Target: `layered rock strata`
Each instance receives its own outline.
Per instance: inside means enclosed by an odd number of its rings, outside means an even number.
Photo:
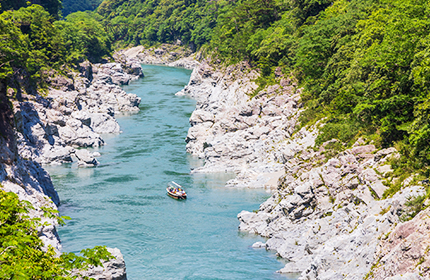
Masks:
[[[390,171],[387,161],[391,156],[397,156],[393,148],[373,153],[374,147],[370,145],[355,147],[340,154],[321,166],[313,167],[298,157],[291,160],[287,165],[287,172],[279,180],[278,189],[271,198],[261,205],[258,213],[242,212],[237,216],[241,223],[239,229],[256,233],[269,238],[267,242],[260,245],[269,250],[275,250],[278,255],[290,261],[280,273],[301,273],[301,279],[363,279],[370,271],[376,260],[376,252],[381,239],[393,229],[410,210],[404,205],[411,198],[426,194],[423,185],[410,186],[388,199],[380,200],[385,187],[382,183],[382,174]]]
[[[429,238],[430,224],[430,209],[428,208],[416,215],[412,220],[397,225],[391,232],[387,232],[383,237],[377,249],[376,259],[374,263],[375,268],[372,270],[371,275],[373,279],[398,279],[398,275],[404,275],[406,279],[430,279],[430,242]]]
[[[35,208],[29,212],[30,216],[41,218],[42,224],[46,222],[50,226],[42,226],[38,229],[40,237],[46,246],[52,245],[56,250],[60,250],[61,246],[55,228],[57,224],[56,220],[43,217],[42,207],[53,208],[54,210],[59,203],[59,197],[53,186],[52,182],[48,173],[36,162],[22,158],[18,153],[17,142],[13,111],[11,104],[7,96],[6,86],[0,82],[0,130],[1,134],[0,141],[0,186],[3,190],[16,193],[20,200],[26,200],[32,203]]]

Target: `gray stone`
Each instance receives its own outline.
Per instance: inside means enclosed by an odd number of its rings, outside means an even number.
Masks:
[[[98,165],[98,162],[91,153],[84,149],[80,149],[75,151],[75,155],[78,159],[79,160],[78,165],[81,166],[94,166]]]
[[[113,133],[120,133],[120,127],[116,120],[114,118],[107,114],[97,113],[93,113],[95,114],[91,114],[91,127],[94,131],[94,132],[102,134]]]

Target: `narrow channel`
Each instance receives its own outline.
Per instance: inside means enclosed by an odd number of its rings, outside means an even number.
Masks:
[[[125,91],[137,94],[142,100],[139,113],[128,115],[116,116],[123,132],[118,135],[103,135],[107,145],[94,150],[101,154],[99,166],[94,168],[78,168],[76,163],[66,165],[46,167],[52,178],[61,199],[60,214],[69,216],[73,219],[58,230],[65,251],[78,253],[81,249],[101,245],[119,248],[123,254],[127,267],[128,280],[153,279],[289,279],[274,272],[285,265],[272,252],[250,248],[254,242],[264,241],[261,237],[238,232],[238,222],[236,215],[242,210],[254,211],[270,195],[262,190],[226,189],[223,184],[233,176],[229,174],[218,174],[202,175],[190,174],[190,169],[203,163],[185,153],[185,139],[189,125],[188,119],[195,107],[195,100],[173,95],[187,84],[191,71],[183,69],[158,66],[143,65],[145,77],[124,87]],[[166,196],[166,183],[172,180],[184,185],[189,197],[186,201],[177,201]]]

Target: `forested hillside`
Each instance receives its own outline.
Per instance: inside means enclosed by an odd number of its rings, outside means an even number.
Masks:
[[[428,90],[429,84],[429,23],[429,0],[340,0],[336,1],[320,0],[301,1],[285,0],[262,0],[219,1],[185,0],[180,1],[164,0],[143,1],[105,0],[98,9],[111,40],[122,46],[166,42],[174,43],[178,40],[197,48],[205,46],[213,56],[227,64],[245,60],[262,70],[263,77],[258,82],[263,86],[275,82],[274,69],[279,66],[283,72],[296,77],[305,89],[302,99],[308,109],[302,116],[302,124],[312,123],[324,116],[327,121],[319,138],[318,143],[334,138],[340,139],[346,146],[352,144],[361,135],[381,146],[397,145],[402,151],[407,168],[427,168],[430,158],[429,142],[430,138]]]
[[[7,10],[0,14],[0,35],[3,41],[0,45],[0,80],[5,84],[19,83],[16,74],[21,73],[24,79],[28,81],[20,86],[16,84],[14,87],[28,86],[27,91],[37,85],[43,87],[52,69],[60,72],[75,65],[87,58],[93,61],[99,61],[101,57],[110,53],[110,43],[101,23],[88,13],[81,12],[68,16],[66,20],[57,21],[59,9],[50,14],[40,5],[27,6],[25,3],[21,9]],[[8,6],[2,6],[4,10]]]
[[[61,0],[8,0],[2,0],[1,3],[0,11],[2,12],[8,10],[18,10],[19,8],[28,6],[27,3],[40,5],[47,11],[55,18],[56,18],[60,17],[58,13],[61,8]]]
[[[130,44],[135,45],[174,42],[179,39],[187,44],[190,43],[198,47],[210,40],[213,28],[215,27],[219,7],[225,5],[223,1],[189,0],[170,1],[172,0],[162,1],[158,0],[152,1],[132,0],[128,1],[122,0],[105,0],[96,11],[105,19],[103,21],[113,41],[118,42],[121,47]]]
[[[201,49],[226,65],[245,60],[261,70],[262,76],[258,81],[261,87],[275,82],[274,70],[278,67],[285,74],[294,76],[305,89],[302,97],[306,110],[301,116],[302,125],[310,124],[324,116],[327,124],[322,128],[318,144],[337,137],[344,145],[338,144],[338,149],[349,146],[359,137],[364,137],[383,147],[394,145],[405,155],[398,164],[405,170],[420,169],[425,172],[430,161],[430,136],[428,91],[429,83],[429,0],[363,0],[339,1],[317,0],[304,1],[282,0],[242,0],[238,1],[170,0],[104,0],[95,13],[83,12],[72,14],[62,21],[56,21],[61,4],[58,0],[40,0],[42,7],[35,5],[17,10],[21,6],[27,6],[23,1],[2,1],[1,32],[5,42],[0,46],[1,61],[0,79],[8,78],[17,69],[26,69],[33,83],[41,83],[50,68],[60,71],[62,66],[75,64],[86,57],[95,62],[111,52],[111,44],[118,47],[164,43],[181,43],[195,49]]]

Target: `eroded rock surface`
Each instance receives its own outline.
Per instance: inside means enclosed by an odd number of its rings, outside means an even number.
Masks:
[[[97,147],[105,144],[100,134],[111,133],[121,133],[120,128],[114,117],[119,112],[136,112],[141,99],[135,95],[124,92],[119,86],[143,75],[140,65],[130,74],[124,69],[121,63],[112,63],[91,65],[87,62],[82,65],[81,72],[74,77],[74,86],[60,89],[50,89],[46,98],[39,96],[35,100],[21,101],[14,101],[15,117],[17,125],[17,140],[19,153],[22,157],[42,164],[72,162],[75,148],[82,147]]]
[[[421,212],[411,220],[397,225],[392,231],[387,233],[382,239],[377,251],[375,263],[376,267],[372,272],[373,279],[396,279],[395,275],[404,275],[403,279],[430,279],[430,209],[428,208]],[[408,278],[405,277],[408,274]]]
[[[178,95],[188,95],[197,100],[197,106],[190,119],[190,128],[186,139],[188,152],[205,159],[205,165],[191,172],[235,172],[236,178],[228,182],[227,186],[270,188],[274,189],[273,195],[261,205],[257,213],[244,211],[239,214],[240,230],[255,233],[270,239],[265,243],[256,243],[252,247],[275,250],[279,256],[290,261],[279,273],[299,273],[302,279],[361,279],[370,274],[373,265],[383,256],[380,262],[386,261],[392,263],[383,269],[375,271],[378,278],[391,277],[395,279],[421,279],[418,273],[426,271],[426,242],[415,249],[418,253],[413,256],[405,256],[405,250],[390,254],[391,248],[380,249],[380,240],[385,238],[401,221],[408,208],[405,204],[409,199],[426,194],[423,185],[408,185],[400,192],[388,199],[381,199],[387,187],[383,183],[384,175],[392,171],[389,162],[390,158],[399,156],[394,147],[377,151],[374,145],[366,145],[361,139],[351,148],[329,159],[325,149],[326,142],[320,149],[315,149],[314,144],[318,131],[316,126],[295,131],[300,109],[300,90],[293,81],[278,74],[278,83],[257,93],[257,85],[253,82],[259,75],[244,63],[224,68],[218,68],[212,63],[204,61],[193,70],[189,84]],[[417,242],[421,237],[411,235],[411,242]],[[409,263],[400,261],[407,258],[412,258]],[[409,268],[399,268],[401,263]],[[429,233],[423,227],[422,233]],[[395,260],[389,258],[392,254]]]
[[[34,209],[29,212],[30,217],[41,218],[41,222],[50,224],[46,226],[42,226],[38,229],[39,235],[46,247],[50,245],[59,251],[61,247],[55,227],[58,222],[54,219],[43,217],[42,207],[46,207],[55,209],[59,203],[59,197],[55,190],[49,175],[38,163],[25,159],[19,155],[17,145],[17,139],[14,121],[13,110],[7,95],[6,86],[0,82],[0,130],[1,134],[0,141],[0,188],[3,190],[16,193],[20,200],[27,200],[33,205]]]
[[[314,131],[302,130],[296,134],[299,141],[290,144],[286,141],[294,132],[299,110],[300,90],[292,80],[281,77],[279,79],[283,86],[275,85],[259,92],[253,99],[249,97],[255,94],[258,87],[254,81],[260,75],[245,63],[234,65],[221,70],[211,65],[207,61],[203,61],[192,73],[189,84],[178,95],[188,95],[197,100],[196,108],[190,119],[191,126],[186,139],[188,152],[205,159],[205,166],[192,172],[233,172],[237,174],[236,178],[229,182],[227,186],[237,186],[253,188],[264,186],[268,188],[276,187],[276,181],[283,172],[283,163],[292,149],[304,149],[313,145],[316,135]]]
[[[329,160],[322,166],[312,167],[302,160],[293,157],[286,165],[286,174],[280,178],[277,190],[270,199],[261,205],[258,213],[242,212],[238,215],[240,222],[240,230],[256,233],[269,238],[265,245],[267,249],[276,251],[282,257],[290,261],[280,273],[301,273],[301,279],[361,279],[368,274],[375,260],[375,255],[381,237],[396,226],[405,210],[405,204],[410,198],[426,194],[423,185],[411,186],[389,199],[378,200],[378,191],[383,193],[385,186],[380,182],[383,178],[374,171],[379,167],[386,165],[389,157],[397,155],[394,149],[381,150],[378,154],[371,153],[375,150],[372,145],[352,148]]]

